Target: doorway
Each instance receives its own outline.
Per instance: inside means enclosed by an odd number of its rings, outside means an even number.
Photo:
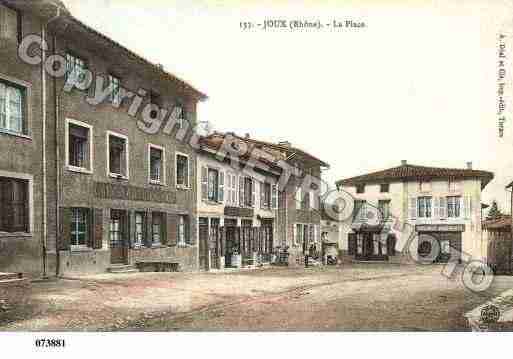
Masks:
[[[111,210],[110,222],[109,235],[110,242],[111,260],[111,264],[126,264],[128,256],[127,223],[127,212],[122,210]]]

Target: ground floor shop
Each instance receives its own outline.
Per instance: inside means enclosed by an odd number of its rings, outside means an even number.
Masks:
[[[238,268],[265,264],[274,262],[275,236],[275,219],[258,217],[254,218],[242,217],[208,216],[199,216],[198,224],[199,236],[199,249],[200,269],[204,270],[230,268]]]

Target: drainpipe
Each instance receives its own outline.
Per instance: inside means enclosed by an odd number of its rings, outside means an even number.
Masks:
[[[45,70],[46,50],[42,48],[41,58],[42,56],[41,69],[42,103],[42,183],[43,181],[42,190],[42,205],[43,209],[42,224],[42,267],[43,265],[42,275],[43,279],[47,279],[47,178],[46,155],[46,133],[47,103],[46,74]],[[56,7],[56,15],[45,23],[43,22],[41,26],[41,37],[43,44],[46,40],[46,28],[48,24],[60,17],[61,7],[51,2],[52,5]]]

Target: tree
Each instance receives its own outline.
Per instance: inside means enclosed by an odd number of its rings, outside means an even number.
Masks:
[[[494,200],[488,212],[487,220],[492,220],[500,218],[503,215],[500,209],[499,209],[497,201]]]

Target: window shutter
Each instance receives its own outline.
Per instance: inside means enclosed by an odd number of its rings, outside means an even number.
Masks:
[[[258,182],[253,179],[252,182],[252,187],[251,185],[252,190],[252,194],[251,201],[252,207],[256,207],[256,189]]]
[[[128,233],[127,237],[129,242],[129,248],[134,248],[135,236],[135,211],[133,210],[129,210],[127,215],[128,219]]]
[[[61,234],[59,244],[59,250],[70,250],[71,246],[71,225],[72,213],[71,208],[63,208],[61,207],[59,211],[61,218]]]
[[[145,217],[146,217],[146,230],[145,241],[144,245],[149,248],[152,248],[153,226],[152,212],[148,210]]]
[[[201,192],[202,200],[205,201],[208,199],[208,170],[206,166],[202,166],[201,171]]]
[[[434,201],[434,218],[439,218],[440,214],[440,199],[437,197],[435,197],[433,203]]]
[[[260,208],[264,209],[265,196],[265,192],[264,188],[265,188],[264,182],[260,182]]]
[[[166,245],[171,246],[177,246],[178,240],[178,216],[175,214],[167,214],[166,226],[167,228],[167,241]]]
[[[396,247],[396,239],[394,235],[389,235],[387,238],[387,252],[389,256],[395,256],[396,254],[395,245]]]
[[[240,207],[244,207],[244,178],[245,177],[241,176],[239,178],[239,203]]]
[[[89,212],[89,219],[91,222],[91,227],[92,229],[90,235],[90,242],[89,246],[94,249],[101,249],[103,245],[103,209],[99,208],[91,208]]]
[[[161,216],[161,241],[160,241],[163,246],[167,246],[168,242],[169,242],[168,237],[169,234],[168,229],[168,217],[172,216],[172,215],[162,211]]]
[[[466,218],[468,219],[472,219],[473,207],[473,203],[471,195],[470,197],[469,195],[467,204],[466,209],[467,213]]]
[[[220,203],[224,203],[224,183],[225,173],[222,171],[220,171],[219,174],[219,197],[218,199]]]
[[[357,234],[355,233],[349,233],[348,236],[348,254],[352,256],[356,255],[357,239]]]
[[[443,219],[447,218],[447,201],[445,197],[440,197],[440,209],[439,214],[440,212],[440,218]]]
[[[278,196],[277,185],[272,185],[271,194],[272,202],[271,204],[273,209],[277,210],[278,208]]]
[[[298,245],[298,234],[297,230],[298,226],[297,224],[294,224],[293,233],[293,245],[296,246]]]

